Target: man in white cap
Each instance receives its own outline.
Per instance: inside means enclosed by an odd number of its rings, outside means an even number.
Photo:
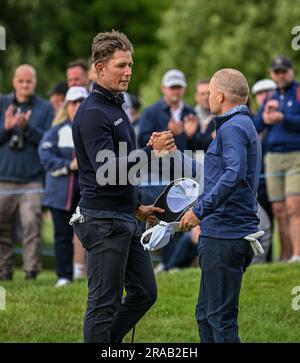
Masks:
[[[186,90],[187,84],[184,73],[179,70],[173,69],[165,73],[162,79],[161,91],[163,96],[159,101],[145,109],[140,119],[140,126],[139,143],[141,147],[145,146],[154,131],[163,131],[168,130],[172,131],[175,136],[175,142],[178,149],[182,151],[190,148],[189,142],[193,137],[197,129],[198,125],[193,108],[187,105],[182,101]]]
[[[185,76],[182,71],[175,69],[171,69],[165,73],[162,79],[161,87],[162,97],[155,103],[146,108],[142,114],[139,121],[139,129],[138,142],[140,147],[144,147],[147,143],[154,131],[160,131],[171,130],[175,138],[175,142],[178,149],[183,152],[185,150],[195,150],[195,136],[196,132],[199,127],[199,122],[195,115],[194,109],[184,103],[183,98],[186,90],[187,84]],[[174,177],[171,170],[170,175],[165,175],[164,170],[170,170],[170,161],[166,157],[162,162],[162,166],[156,169],[151,166],[148,171],[150,184],[140,189],[141,201],[145,204],[152,204],[163,190],[164,186],[155,184],[155,180],[162,180],[162,183],[168,184]],[[159,265],[156,271],[160,271],[168,261],[173,251],[174,244],[173,241],[161,250],[162,256],[162,264]]]
[[[264,101],[270,97],[273,94],[277,87],[275,82],[273,80],[269,79],[264,79],[257,81],[252,87],[252,94],[255,95],[256,102],[259,107],[261,107]]]

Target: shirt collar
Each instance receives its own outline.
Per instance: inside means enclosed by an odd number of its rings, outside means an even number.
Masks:
[[[228,120],[234,115],[239,113],[241,114],[245,114],[250,115],[249,109],[248,108],[245,104],[241,104],[230,109],[223,114],[221,115],[216,116],[215,119],[216,128],[218,129],[224,122]]]
[[[118,93],[114,93],[105,88],[99,84],[95,82],[93,85],[92,93],[93,92],[94,92],[103,96],[111,102],[114,103],[116,103],[116,99],[118,99],[121,101],[117,102],[121,104],[124,103],[124,96],[122,92]]]
[[[14,105],[18,107],[18,106],[22,107],[20,106],[33,106],[33,104],[35,100],[36,96],[35,95],[31,95],[28,100],[29,101],[23,102],[21,103],[17,101],[15,91],[13,91],[13,97],[12,101]]]

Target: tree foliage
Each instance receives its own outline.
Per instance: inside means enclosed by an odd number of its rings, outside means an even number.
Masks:
[[[30,63],[38,69],[38,91],[45,94],[57,82],[65,78],[65,67],[68,62],[80,58],[87,60],[90,56],[90,45],[93,38],[98,32],[114,29],[125,32],[135,47],[134,68],[134,75],[131,85],[131,90],[137,92],[140,84],[147,79],[149,69],[155,64],[160,43],[155,37],[155,32],[159,25],[165,9],[171,4],[171,0],[161,0],[154,6],[152,0],[132,0],[128,1],[116,0],[92,0],[88,1],[80,0],[75,1],[67,0],[61,0],[54,2],[50,0],[0,0],[0,24],[6,28],[6,42],[7,50],[0,52],[0,93],[11,91],[11,78],[14,68],[21,63]]]
[[[228,1],[220,0],[209,1],[205,0],[175,0],[172,6],[166,11],[163,23],[158,32],[158,36],[162,44],[157,64],[152,70],[149,76],[149,80],[143,86],[142,92],[144,103],[148,104],[156,100],[160,94],[160,84],[163,73],[170,68],[178,68],[185,72],[188,80],[188,100],[192,103],[195,83],[198,79],[209,78],[216,70],[226,67],[232,67],[241,70],[246,76],[250,84],[264,77],[269,77],[269,66],[272,57],[278,54],[284,54],[292,58],[297,66],[300,52],[293,51],[291,44],[294,35],[291,34],[293,26],[300,25],[300,0],[232,0]]]

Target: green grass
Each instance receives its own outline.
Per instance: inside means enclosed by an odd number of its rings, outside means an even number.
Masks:
[[[86,281],[75,283],[65,288],[58,289],[53,287],[56,279],[53,271],[44,271],[39,277],[37,281],[29,282],[23,280],[23,273],[18,269],[14,282],[6,282],[1,284],[7,291],[6,311],[0,311],[0,342],[82,342],[82,323],[86,302],[87,289]],[[294,311],[291,306],[292,298],[291,291],[294,286],[300,285],[300,264],[278,264],[251,266],[245,274],[241,293],[239,318],[241,339],[245,342],[300,342],[300,310]],[[159,296],[155,305],[145,317],[136,326],[135,342],[198,342],[197,326],[194,317],[195,304],[197,299],[200,273],[197,268],[192,268],[173,273],[165,273],[157,276]],[[131,334],[125,338],[126,343],[130,341]]]

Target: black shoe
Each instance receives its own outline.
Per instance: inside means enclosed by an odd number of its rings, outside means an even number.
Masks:
[[[26,272],[25,276],[25,280],[35,280],[37,276],[37,273],[32,271],[33,272]]]
[[[9,272],[5,273],[0,273],[0,281],[12,281],[13,277],[13,273]]]

